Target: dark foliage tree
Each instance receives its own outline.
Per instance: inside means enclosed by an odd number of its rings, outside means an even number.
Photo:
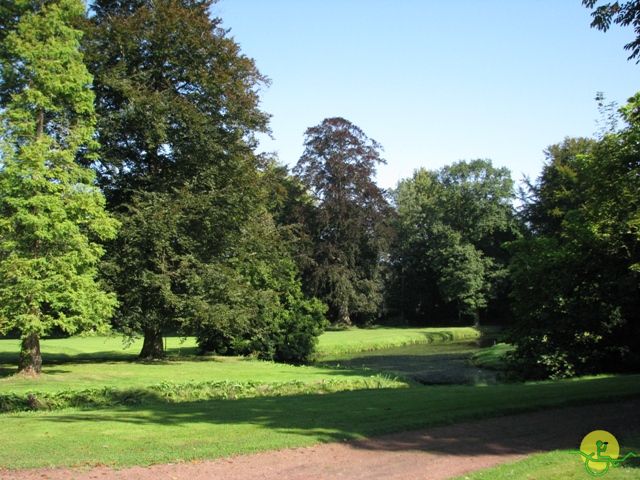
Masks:
[[[640,21],[640,2],[636,0],[620,2],[619,1],[602,3],[598,0],[582,0],[582,4],[589,9],[593,10],[591,14],[593,19],[591,25],[592,27],[606,32],[611,27],[612,23],[622,26],[633,26],[634,31],[636,38],[632,41],[623,47],[630,52],[629,60],[636,59],[636,62],[640,62]]]
[[[96,0],[87,30],[86,49],[90,67],[95,76],[99,137],[102,147],[100,160],[94,164],[111,209],[117,213],[126,227],[123,235],[109,250],[110,280],[122,298],[117,324],[130,333],[141,332],[145,338],[141,357],[162,356],[162,333],[188,323],[182,303],[187,299],[190,286],[184,279],[190,277],[192,285],[203,283],[192,278],[227,256],[242,229],[261,200],[257,167],[259,163],[252,152],[255,132],[267,130],[267,116],[258,109],[258,90],[266,81],[249,58],[241,54],[238,44],[221,27],[221,19],[209,17],[212,0]]]
[[[640,234],[640,176],[639,125],[634,117],[640,97],[636,96],[623,110],[623,117],[628,126],[621,132],[608,134],[598,141],[568,139],[548,150],[548,162],[536,184],[530,189],[530,199],[524,210],[530,224],[531,234],[512,244],[513,258],[510,269],[513,283],[513,304],[517,322],[510,338],[517,348],[512,357],[512,367],[522,376],[535,378],[568,376],[604,372],[637,370],[640,366],[640,300],[639,290]]]
[[[502,244],[516,237],[518,230],[512,205],[513,185],[508,169],[494,168],[489,161],[477,160],[470,162],[460,162],[434,172],[419,169],[411,179],[401,181],[395,193],[395,202],[397,207],[396,238],[392,251],[392,273],[389,284],[389,305],[393,314],[411,323],[423,323],[427,320],[468,317],[477,325],[481,314],[488,310],[493,317],[505,310],[507,289],[505,284],[507,253]]]
[[[389,229],[388,221],[391,211],[383,191],[374,183],[376,165],[384,162],[380,154],[381,146],[367,137],[361,129],[343,118],[327,118],[319,125],[309,128],[305,134],[305,151],[293,170],[312,195],[315,207],[306,221],[311,235],[313,247],[313,263],[307,272],[311,291],[328,304],[330,319],[335,323],[348,324],[368,321],[379,316],[382,300],[381,261],[388,243]]]
[[[200,349],[206,352],[213,352],[225,354],[256,355],[260,358],[299,364],[310,359],[319,335],[325,327],[325,306],[318,300],[305,298],[302,290],[296,263],[291,253],[292,247],[267,211],[257,212],[242,230],[228,260],[223,264],[207,264],[196,288],[192,288],[187,308],[191,317],[199,318],[197,334]],[[215,276],[209,281],[208,275]],[[216,285],[214,290],[208,285]]]

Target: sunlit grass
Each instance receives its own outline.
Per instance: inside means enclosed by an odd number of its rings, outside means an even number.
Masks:
[[[545,479],[560,480],[582,480],[593,478],[586,472],[582,458],[573,451],[565,450],[556,451],[532,455],[521,461],[509,463],[492,468],[486,469],[459,477],[455,480],[510,480],[514,479],[531,480]],[[602,478],[609,480],[628,480],[640,478],[640,462],[636,459],[627,462],[618,468],[610,468]],[[617,439],[622,442],[621,448],[622,456],[628,451],[640,452],[640,437],[635,437],[628,439]]]
[[[103,464],[115,466],[136,465],[208,458],[361,437],[556,406],[597,402],[640,395],[640,376],[635,375],[567,381],[475,387],[467,386],[415,387],[398,389],[368,390],[311,395],[188,402],[178,403],[160,402],[92,410],[69,410],[50,412],[32,412],[0,415],[0,464],[12,468],[64,465],[88,465]]]

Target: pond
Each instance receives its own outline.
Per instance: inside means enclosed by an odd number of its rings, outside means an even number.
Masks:
[[[319,361],[319,364],[352,368],[364,368],[395,375],[406,377],[423,384],[465,384],[476,385],[497,383],[498,372],[491,370],[479,368],[471,364],[470,358],[474,353],[478,352],[481,348],[477,341],[466,341],[442,344],[416,344],[373,351],[348,354]]]

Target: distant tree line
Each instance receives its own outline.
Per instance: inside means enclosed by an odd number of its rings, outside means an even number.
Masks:
[[[536,378],[639,369],[640,190],[639,131],[640,95],[610,117],[624,122],[623,129],[611,128],[596,139],[568,139],[549,148],[541,177],[526,184],[518,201],[510,172],[485,160],[461,161],[434,171],[420,169],[390,192],[375,185],[376,166],[384,162],[381,146],[344,117],[328,118],[305,131],[303,154],[291,172],[274,158],[257,152],[256,134],[268,131],[268,115],[259,108],[259,90],[269,82],[210,13],[214,0],[95,0],[88,15],[81,0],[20,0],[0,3],[0,142],[0,333],[21,336],[20,370],[37,374],[41,367],[40,338],[55,333],[99,333],[112,329],[130,337],[143,336],[142,359],[164,357],[163,337],[169,334],[195,335],[202,353],[245,355],[294,363],[308,362],[323,328],[380,323],[423,325],[501,323],[509,327],[516,350],[509,360],[514,373]]]

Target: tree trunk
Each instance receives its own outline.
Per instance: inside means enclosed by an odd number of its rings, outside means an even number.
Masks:
[[[345,305],[341,305],[339,309],[339,313],[338,324],[344,326],[351,326],[352,324],[349,313],[348,307]]]
[[[28,375],[37,375],[41,373],[42,365],[42,360],[39,337],[37,334],[29,334],[28,336],[22,339],[20,356],[19,357],[19,372]]]
[[[158,329],[149,328],[144,330],[144,340],[142,349],[139,355],[139,359],[146,359],[150,360],[163,358],[165,355],[162,332]]]
[[[478,311],[475,311],[474,314],[474,328],[478,329],[480,326],[480,316]]]
[[[39,139],[41,138],[44,132],[44,111],[45,110],[41,109],[38,112],[37,116],[36,129],[36,138]]]

